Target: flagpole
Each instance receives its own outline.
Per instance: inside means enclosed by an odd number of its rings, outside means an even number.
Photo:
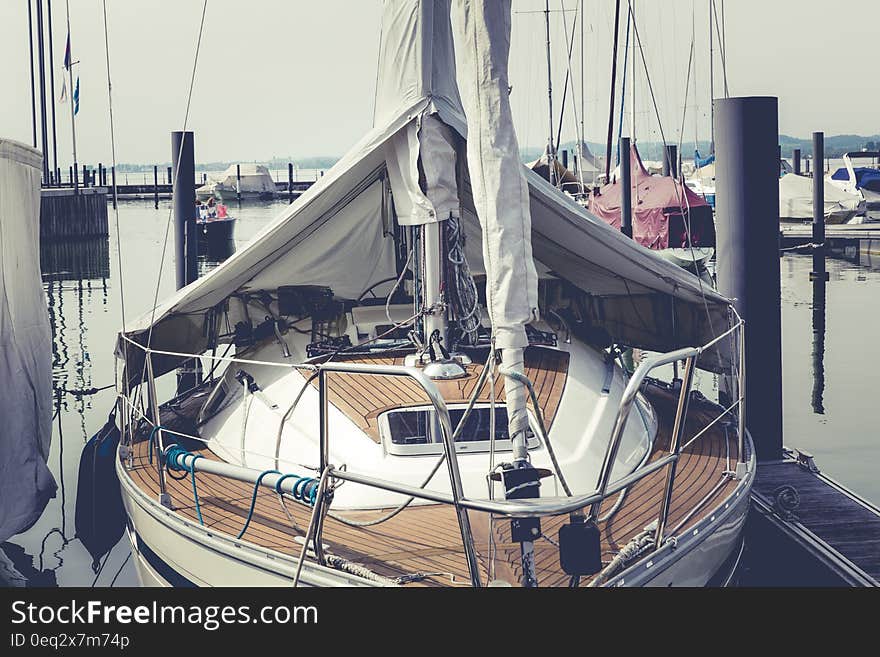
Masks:
[[[54,74],[54,56],[52,14],[51,0],[47,0],[47,8],[48,30],[50,83],[52,119],[52,133],[53,155],[53,176],[59,171],[58,167],[57,148],[56,115],[56,104]],[[55,184],[61,184],[57,180]]]
[[[36,107],[36,96],[35,85],[34,62],[33,31],[32,0],[28,0],[28,6],[29,39],[30,49],[30,71],[31,89],[32,111],[32,121],[33,139],[32,144],[35,149],[38,143],[37,138]]]
[[[71,41],[69,0],[66,0],[66,10],[67,30],[68,34],[67,39],[67,52],[68,64],[67,68],[68,72],[70,88],[70,97],[71,119],[73,157],[73,181],[75,194],[79,194],[78,177],[78,165],[76,147],[75,118],[75,102],[74,97],[75,89],[73,83],[73,63]]]

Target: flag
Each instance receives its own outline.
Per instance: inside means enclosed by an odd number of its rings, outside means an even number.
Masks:
[[[70,47],[70,33],[68,33],[67,37],[65,54],[64,61],[64,68],[69,69],[71,64]]]
[[[79,77],[77,77],[76,84],[73,94],[72,99],[73,97],[74,111],[74,115],[78,114],[79,106]]]
[[[61,103],[65,103],[67,102],[67,98],[66,79],[63,79],[63,83],[60,97],[59,102]]]

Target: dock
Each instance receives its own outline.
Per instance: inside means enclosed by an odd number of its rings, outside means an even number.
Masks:
[[[157,184],[147,183],[117,184],[117,199],[122,200],[168,200],[172,200],[172,185],[166,182]],[[294,181],[291,190],[293,199],[297,198],[313,185],[315,181],[309,180],[307,181]],[[112,185],[100,185],[92,187],[81,187],[80,190],[87,190],[105,194],[108,201],[112,201]],[[275,182],[278,198],[286,198],[288,193],[288,182]],[[72,193],[73,187],[44,187],[42,191],[53,193]]]
[[[40,237],[41,243],[57,240],[86,239],[108,236],[109,232],[106,188],[81,188],[76,194],[73,188],[44,188],[41,192],[40,217]]]
[[[826,242],[831,246],[840,241],[852,241],[859,240],[876,241],[875,246],[880,256],[880,221],[876,221],[859,224],[826,224],[825,229]],[[796,247],[809,244],[812,240],[812,223],[782,223],[780,229],[780,239],[782,248]]]
[[[783,586],[845,586],[868,587],[880,586],[880,509],[821,472],[810,454],[801,451],[786,449],[782,460],[760,462],[753,491],[748,536],[755,552],[785,558],[775,559],[765,572],[758,573],[756,579],[764,583]]]

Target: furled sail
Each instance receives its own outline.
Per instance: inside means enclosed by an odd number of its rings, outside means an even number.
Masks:
[[[17,142],[0,139],[0,288],[5,292],[0,297],[0,373],[5,384],[0,400],[0,542],[30,527],[39,518],[49,499],[55,496],[56,484],[46,464],[51,440],[52,414],[51,332],[46,301],[41,281],[39,253],[40,177],[42,157],[40,152]]]

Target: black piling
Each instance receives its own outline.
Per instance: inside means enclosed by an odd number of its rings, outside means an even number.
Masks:
[[[173,208],[175,226],[176,248],[176,281],[178,290],[197,278],[197,244],[196,207],[193,132],[173,131],[172,136],[172,163],[174,176],[172,184]]]
[[[801,173],[801,149],[797,148],[793,150],[793,155],[792,159],[793,161],[792,165],[795,174],[800,175]]]
[[[667,144],[664,149],[663,170],[663,175],[677,178],[678,172],[678,157],[677,146],[673,144]]]
[[[115,168],[114,166],[111,166],[111,173],[112,195],[112,202],[114,210],[117,209],[116,179]]]
[[[159,208],[159,198],[158,175],[158,166],[154,164],[154,208],[157,209]]]
[[[293,164],[288,162],[288,197],[289,203],[293,203]]]
[[[810,280],[822,279],[829,280],[825,265],[825,247],[824,184],[824,176],[814,173],[813,180],[813,219],[812,223],[813,265],[810,275]],[[824,158],[824,132],[813,132],[813,148],[814,158],[821,162]]]
[[[632,238],[632,207],[630,137],[622,137],[620,140],[620,149],[621,195],[621,232]]]
[[[240,207],[241,201],[241,197],[240,182],[241,178],[240,169],[240,164],[236,164],[236,193],[237,201]]]
[[[810,164],[811,160],[805,157],[804,162],[805,174],[810,174],[810,170],[811,170]]]
[[[194,161],[194,141],[193,132],[173,131],[172,136],[172,164],[173,170],[172,193],[173,212],[175,228],[175,249],[176,283],[178,290],[197,279],[198,229],[196,222],[195,166]],[[178,392],[189,390],[200,382],[201,376],[198,358],[186,362],[178,371]]]
[[[172,184],[172,167],[168,165],[166,175],[167,184],[170,185]]]
[[[745,395],[746,425],[755,443],[758,459],[764,461],[782,459],[781,310],[779,256],[779,201],[778,100],[774,97],[733,97],[714,100],[717,177],[717,277],[719,292],[735,300],[735,306],[745,321],[746,373],[754,373],[746,378]]]
[[[563,148],[562,153],[562,163],[564,168],[568,170],[568,150]]]

